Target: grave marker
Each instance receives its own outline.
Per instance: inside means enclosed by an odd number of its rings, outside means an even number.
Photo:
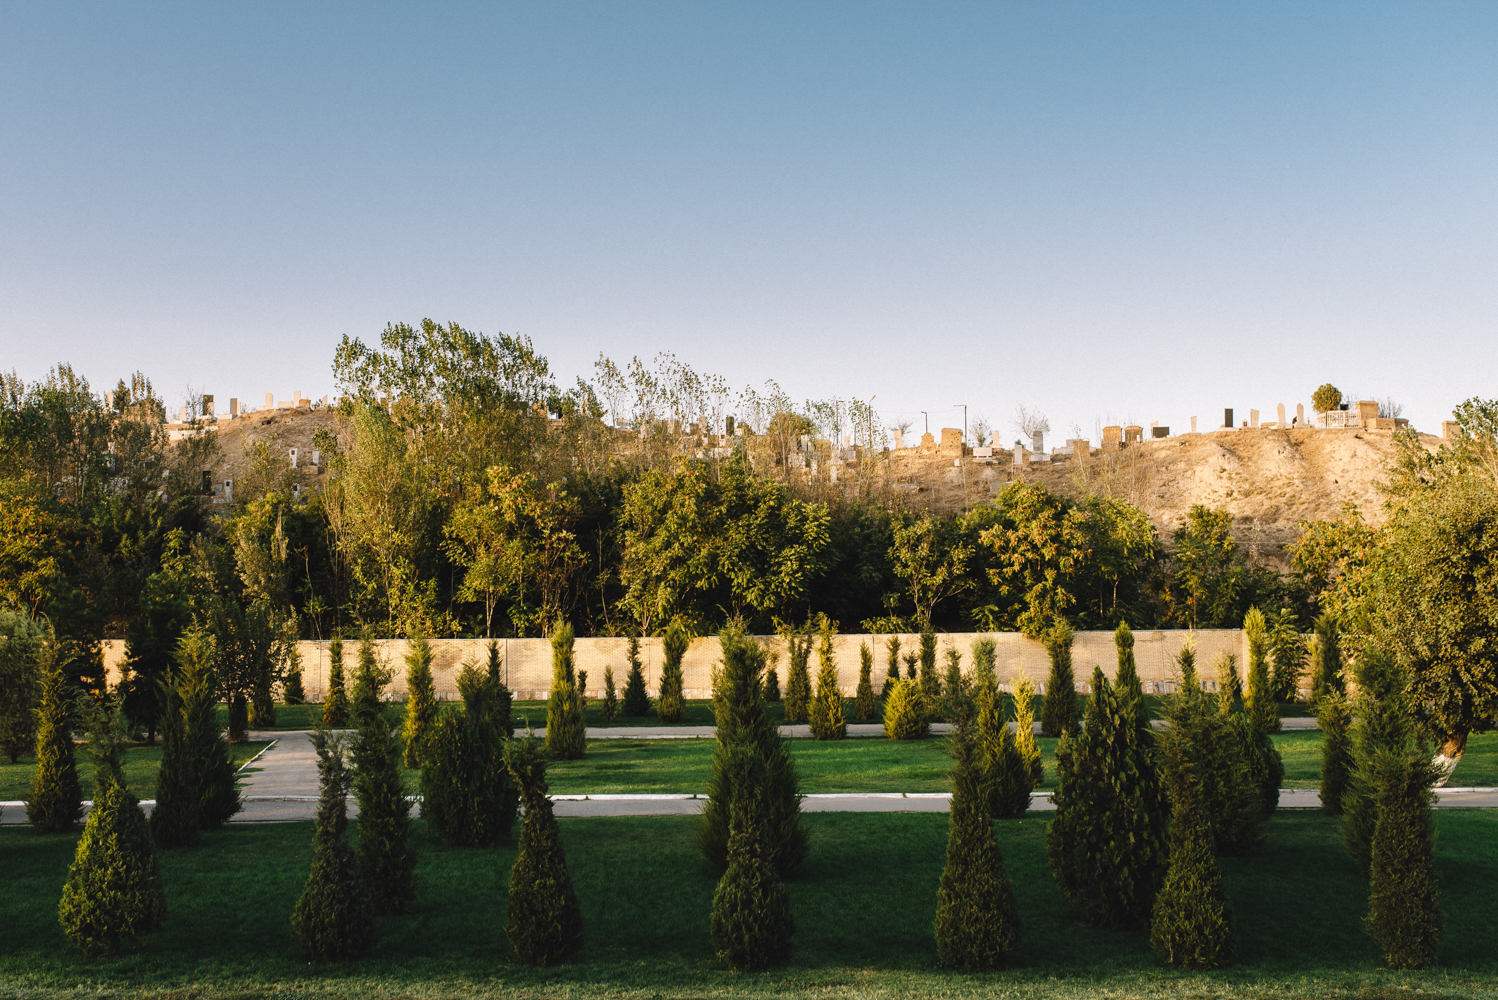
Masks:
[[[1283,403],[1277,404],[1277,426],[1282,429],[1286,427],[1286,409]]]

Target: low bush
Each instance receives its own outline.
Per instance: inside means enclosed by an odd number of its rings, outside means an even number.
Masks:
[[[930,733],[930,725],[922,692],[917,680],[903,678],[893,686],[884,709],[884,727],[887,738],[894,740],[914,740],[927,738]]]

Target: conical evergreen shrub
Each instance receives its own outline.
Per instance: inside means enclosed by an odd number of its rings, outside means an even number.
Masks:
[[[964,708],[963,703],[971,701],[974,691],[970,679],[963,674],[961,667],[961,653],[954,648],[949,648],[945,651],[946,669],[941,688],[943,693],[940,713],[941,717],[950,720],[954,719]]]
[[[736,972],[747,972],[786,962],[792,953],[795,925],[788,894],[780,878],[765,836],[766,815],[761,790],[765,776],[761,758],[751,742],[739,741],[729,750],[727,768],[733,793],[727,854],[727,867],[714,892],[711,916],[711,935],[719,960]]]
[[[415,854],[410,845],[410,803],[405,797],[402,779],[402,752],[381,710],[380,692],[385,674],[376,672],[366,681],[361,670],[361,684],[373,685],[372,697],[355,699],[360,708],[353,721],[358,730],[352,751],[354,767],[353,788],[359,808],[358,861],[375,915],[399,914],[416,897]]]
[[[1021,818],[1029,808],[1032,786],[1029,762],[1021,756],[1014,733],[1010,731],[1003,712],[1003,702],[995,680],[983,678],[976,692],[976,741],[978,749],[977,765],[983,773],[988,812],[995,819]],[[955,719],[968,713],[965,709],[954,705],[949,718]]]
[[[583,712],[585,717],[587,702],[587,679],[588,675],[586,670],[579,670],[577,673],[577,690],[580,710]]]
[[[759,676],[765,662],[765,650],[742,630],[742,623],[734,622],[721,634],[722,666],[714,675],[715,747],[708,799],[702,811],[698,832],[698,846],[704,858],[718,871],[725,871],[729,861],[729,840],[734,797],[733,754],[742,749],[752,755],[761,795],[759,804],[760,830],[771,863],[780,875],[787,875],[806,857],[807,835],[801,826],[799,782],[789,748],[766,710]]]
[[[214,829],[221,826],[243,808],[236,784],[236,771],[223,730],[218,723],[216,711],[216,680],[210,658],[195,654],[187,659],[179,659],[176,677],[189,749],[199,781],[200,822],[203,829]]]
[[[812,693],[809,672],[809,661],[813,637],[787,630],[786,637],[789,649],[789,658],[784,696],[784,717],[787,724],[808,722]]]
[[[406,768],[421,768],[425,749],[437,717],[438,710],[434,678],[431,668],[433,653],[429,642],[424,635],[418,634],[411,637],[405,661],[407,666],[405,711],[402,725],[403,763]]]
[[[1034,729],[1035,718],[1034,709],[1035,689],[1028,677],[1023,675],[1014,683],[1013,702],[1016,747],[1029,775],[1031,789],[1039,787],[1044,781],[1044,771],[1042,754],[1035,740]]]
[[[1094,926],[1111,929],[1146,926],[1166,866],[1168,806],[1152,757],[1153,736],[1134,708],[1136,692],[1116,690],[1099,668],[1095,668],[1085,725],[1079,735],[1064,737],[1056,751],[1059,786],[1053,798],[1057,813],[1047,829],[1047,849],[1052,871],[1064,895],[1084,907],[1087,921]]]
[[[778,661],[778,652],[769,660],[770,666],[766,673],[764,685],[764,697],[767,702],[781,702],[782,695],[777,674],[773,664]]]
[[[955,760],[946,864],[939,883],[934,929],[939,965],[971,973],[1004,968],[1021,934],[1021,922],[994,833],[971,710],[959,710],[954,722],[953,753]]]
[[[928,717],[935,718],[941,710],[943,689],[937,666],[937,637],[928,625],[920,634],[919,660],[920,666],[919,679]]]
[[[503,757],[505,743],[488,717],[488,708],[479,700],[490,687],[475,670],[470,684],[460,674],[459,689],[465,696],[465,712],[441,712],[429,745],[429,752],[421,774],[422,815],[432,833],[449,846],[487,847],[508,835],[514,820],[518,796]]]
[[[380,666],[372,637],[367,632],[361,639],[350,705],[350,723],[356,730],[361,724],[361,720],[369,716],[381,714],[383,688],[392,678],[393,672]]]
[[[125,943],[134,942],[160,926],[168,910],[149,826],[136,797],[127,791],[122,768],[124,738],[118,727],[119,714],[110,708],[96,709],[88,748],[96,766],[95,797],[59,905],[59,920],[69,940],[86,953],[117,954]]]
[[[0,608],[0,750],[14,765],[22,755],[34,749],[36,737],[39,657],[46,633],[44,628],[21,613]]]
[[[329,688],[323,704],[322,722],[324,727],[332,729],[342,729],[348,722],[348,708],[345,684],[343,657],[343,649],[341,637],[334,635],[329,643]]]
[[[679,623],[674,622],[667,628],[662,641],[663,663],[660,691],[656,706],[658,719],[664,723],[679,723],[685,716],[685,704],[683,685],[682,661],[689,644],[687,633]]]
[[[1075,688],[1072,660],[1073,629],[1065,620],[1061,618],[1044,640],[1050,663],[1050,670],[1046,685],[1041,717],[1042,735],[1052,738],[1070,734],[1075,735],[1080,729],[1080,710]]]
[[[1352,767],[1349,781],[1342,798],[1344,846],[1365,877],[1370,871],[1373,836],[1378,819],[1379,765],[1381,754],[1402,754],[1414,739],[1414,726],[1407,694],[1408,676],[1394,658],[1375,646],[1364,650],[1356,662],[1355,673],[1358,689],[1351,743]]]
[[[39,688],[35,751],[37,763],[25,807],[29,822],[39,832],[59,832],[71,828],[83,815],[83,803],[72,733],[72,707],[68,689],[67,668],[72,659],[53,633],[42,643],[39,655]]]
[[[869,722],[874,719],[876,712],[876,700],[872,685],[873,654],[867,643],[861,643],[860,648],[860,672],[858,685],[856,690],[854,716],[857,722]]]
[[[504,682],[501,676],[501,656],[497,641],[491,640],[487,647],[487,664],[488,694],[486,700],[488,716],[499,734],[507,739],[514,737],[513,693]]]
[[[1444,919],[1439,903],[1439,891],[1433,861],[1434,833],[1431,814],[1432,786],[1441,773],[1418,746],[1408,746],[1398,751],[1380,750],[1371,765],[1377,785],[1377,819],[1371,845],[1370,886],[1370,911],[1365,926],[1383,949],[1386,963],[1393,968],[1426,968],[1435,962]]]
[[[1217,702],[1219,713],[1227,717],[1235,711],[1242,693],[1241,682],[1236,663],[1236,657],[1230,653],[1223,652],[1218,655],[1215,662],[1215,670],[1217,685]]]
[[[1249,656],[1247,686],[1244,702],[1245,713],[1253,727],[1266,733],[1280,732],[1281,727],[1279,708],[1274,696],[1268,661],[1268,630],[1264,615],[1257,607],[1251,607],[1244,620]]]
[[[602,716],[604,721],[611,723],[617,720],[619,713],[619,704],[612,667],[605,667],[604,682],[604,697],[602,707]]]
[[[554,630],[551,642],[553,654],[553,678],[548,698],[546,746],[548,757],[557,760],[582,759],[586,746],[586,727],[575,677],[573,659],[575,636],[570,623],[562,622]]]
[[[1151,925],[1151,945],[1161,961],[1180,970],[1199,971],[1224,967],[1231,964],[1236,951],[1236,935],[1233,913],[1225,891],[1220,869],[1214,856],[1212,832],[1204,817],[1201,802],[1188,790],[1182,800],[1174,803],[1170,839],[1170,859],[1165,881],[1155,900]]]
[[[504,759],[514,783],[518,786],[525,811],[517,856],[511,870],[508,891],[506,934],[520,963],[546,967],[564,961],[582,940],[582,915],[566,860],[545,777],[547,762],[533,739],[508,743]]]
[[[886,652],[887,672],[880,694],[881,700],[886,699],[892,691],[894,685],[900,678],[900,656],[901,640],[899,635],[891,635],[886,641],[885,648]]]
[[[289,648],[286,674],[282,684],[282,699],[286,705],[299,705],[306,703],[306,696],[303,683],[303,665],[301,656],[293,643]]]
[[[347,823],[346,797],[351,783],[341,738],[321,730],[312,736],[319,760],[320,795],[315,822],[313,863],[307,883],[294,909],[291,921],[294,936],[315,962],[348,961],[365,953],[375,940],[375,923],[370,898],[355,852],[344,840]]]
[[[846,738],[846,716],[844,700],[838,685],[838,677],[832,646],[832,624],[823,614],[820,631],[820,640],[818,648],[819,672],[815,697],[809,711],[810,732],[818,740],[840,740]]]
[[[918,670],[919,657],[917,653],[913,652],[904,655],[904,660],[906,667],[906,678],[912,680],[918,680],[919,675]]]
[[[176,668],[173,674],[158,682],[161,700],[160,720],[162,743],[162,756],[157,778],[156,801],[150,819],[154,842],[165,849],[196,844],[202,825],[202,762],[197,759],[183,709],[181,675],[200,659],[206,665],[210,656],[207,638],[201,632],[189,631],[180,638],[175,654]]]
[[[997,691],[998,685],[996,669],[996,642],[989,637],[974,641],[971,648],[972,668],[972,690],[979,691],[986,685],[992,685]]]
[[[1335,617],[1329,612],[1324,612],[1315,619],[1310,674],[1310,696],[1312,705],[1318,704],[1327,693],[1347,694],[1342,659],[1339,629]]]
[[[1117,627],[1114,635],[1118,667],[1114,683],[1115,692],[1124,704],[1126,709],[1147,737],[1152,734],[1134,654],[1134,638],[1126,623],[1121,622]]]
[[[930,725],[922,693],[917,680],[902,677],[893,687],[886,701],[883,718],[886,737],[892,740],[915,740],[928,738],[930,731]]]
[[[1352,713],[1345,695],[1330,691],[1317,702],[1317,724],[1322,740],[1322,761],[1320,773],[1320,798],[1322,811],[1334,816],[1343,814],[1343,799],[1350,777],[1353,763],[1350,732]]]
[[[628,653],[630,668],[627,676],[623,699],[623,712],[626,717],[642,717],[648,715],[650,710],[650,701],[643,672],[643,667],[640,657],[640,644],[638,636],[630,636],[628,646]]]

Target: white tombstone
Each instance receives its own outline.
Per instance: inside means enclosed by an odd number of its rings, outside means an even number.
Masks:
[[[1013,466],[1024,466],[1026,463],[1026,454],[1025,449],[1021,446],[1017,445],[1013,451]]]
[[[1296,419],[1297,425],[1305,425],[1304,408],[1303,404],[1298,403],[1296,407]]]
[[[267,392],[269,393],[265,393],[265,409],[270,410],[275,408],[274,393]]]
[[[232,419],[240,415],[240,404],[238,398],[231,397],[229,404],[229,412]]]
[[[897,428],[893,430],[894,440],[894,448],[897,450],[904,448],[903,439],[903,431]]]
[[[188,409],[185,405],[180,407],[179,408],[179,423],[186,423],[188,420]]]
[[[1259,426],[1259,410],[1250,408],[1250,422],[1249,427],[1257,429]]]
[[[226,479],[223,484],[223,495],[225,500],[232,502],[233,498],[233,479]]]
[[[294,469],[298,467],[298,448],[291,448],[289,451],[290,466]]]
[[[1282,402],[1277,405],[1277,423],[1279,428],[1282,429],[1286,427],[1286,408]]]
[[[1197,417],[1193,415],[1190,419],[1191,431],[1193,434],[1197,432]]]
[[[800,448],[804,451],[809,451],[811,447],[811,436],[804,434],[800,436],[799,441]]]
[[[314,450],[312,454],[312,465],[315,467],[321,467],[321,455],[320,450]]]

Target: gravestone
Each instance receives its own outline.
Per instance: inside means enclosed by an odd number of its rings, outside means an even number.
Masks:
[[[1158,425],[1152,426],[1152,436],[1157,439],[1169,438],[1169,427]]]
[[[1129,425],[1123,428],[1123,439],[1125,444],[1132,443],[1140,443],[1143,439],[1143,428],[1138,425]]]
[[[264,405],[266,409],[274,409],[275,407],[274,393],[266,392],[264,398]]]
[[[1250,409],[1250,427],[1257,429],[1259,426],[1259,411],[1256,409]]]
[[[184,423],[188,422],[188,409],[185,405],[179,407],[179,414],[178,423]]]
[[[725,432],[727,436],[732,437],[735,433],[735,418],[731,415],[726,417],[725,424]]]
[[[290,467],[296,469],[298,465],[298,448],[291,448],[289,451]]]
[[[1032,450],[1037,453],[1044,453],[1044,431],[1036,430],[1031,434],[1032,446]]]
[[[1191,431],[1193,434],[1197,433],[1197,417],[1193,415],[1190,419]]]
[[[240,414],[240,404],[238,398],[231,397],[229,404],[229,411],[231,418],[237,418]]]
[[[225,500],[232,503],[233,497],[233,479],[226,479],[223,484],[223,495]]]
[[[894,448],[897,450],[904,448],[903,439],[903,430],[897,428],[893,430],[894,442]]]
[[[1021,444],[1017,443],[1013,451],[1013,465],[1017,467],[1027,465],[1028,454]]]
[[[312,466],[321,468],[321,455],[320,450],[314,450],[312,454]]]
[[[802,451],[809,451],[811,448],[811,440],[810,435],[803,434],[799,438],[799,446]]]
[[[1071,449],[1074,457],[1085,458],[1090,455],[1090,441],[1087,439],[1069,439],[1067,443]]]
[[[938,450],[939,454],[948,456],[952,455],[961,456],[963,452],[963,432],[956,428],[942,428],[940,444]]]
[[[993,450],[992,447],[986,446],[974,447],[974,458],[991,459]]]
[[[212,420],[216,418],[214,395],[209,394],[202,395],[202,411],[205,418]]]
[[[1371,427],[1373,423],[1378,417],[1378,403],[1375,401],[1359,401],[1357,404],[1357,410],[1360,424],[1364,427]]]
[[[935,438],[928,431],[921,436],[920,447],[921,450],[934,450],[936,446]]]
[[[1299,425],[1304,425],[1306,421],[1304,415],[1304,405],[1298,403],[1296,406],[1296,423]]]
[[[1284,404],[1277,404],[1277,426],[1282,429],[1286,427],[1286,409]]]
[[[1234,411],[1230,408],[1224,408],[1224,416],[1223,427],[1230,429],[1234,427]]]
[[[1121,445],[1123,440],[1123,428],[1119,425],[1110,425],[1102,428],[1102,450],[1108,450],[1115,449]]]

